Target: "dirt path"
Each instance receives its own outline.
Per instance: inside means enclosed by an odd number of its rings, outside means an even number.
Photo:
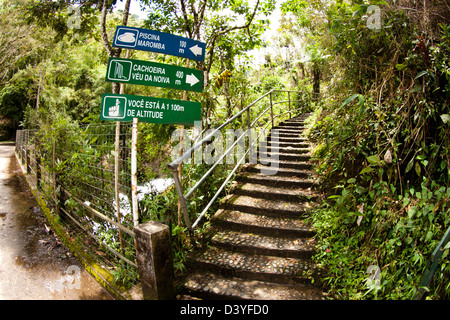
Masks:
[[[49,224],[32,195],[26,183],[14,156],[14,145],[0,144],[0,299],[32,300],[36,299],[45,300],[91,300],[95,299],[106,300],[113,299],[82,266],[52,231],[48,228]]]

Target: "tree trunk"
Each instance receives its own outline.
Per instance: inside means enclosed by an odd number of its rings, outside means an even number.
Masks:
[[[320,96],[320,77],[321,73],[319,68],[315,66],[313,68],[313,101],[318,101]]]

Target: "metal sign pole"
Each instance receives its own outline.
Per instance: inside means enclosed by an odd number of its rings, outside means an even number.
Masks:
[[[203,71],[189,68],[189,60],[204,61],[206,44],[199,41],[153,30],[123,26],[117,26],[112,47],[127,49],[125,59],[110,57],[105,80],[114,83],[121,83],[119,94],[104,94],[102,98],[102,108],[100,120],[116,121],[115,176],[115,189],[118,218],[120,222],[119,181],[119,142],[120,126],[119,121],[133,121],[132,133],[131,164],[132,209],[133,221],[135,226],[139,224],[137,194],[137,145],[138,121],[152,123],[181,124],[181,139],[183,138],[185,124],[189,125],[201,119],[201,103],[187,101],[187,91],[203,92]],[[184,90],[182,101],[159,98],[132,96],[123,94],[125,83],[150,86],[163,87]],[[162,53],[187,58],[187,68],[147,61],[133,60],[129,58],[130,49]],[[178,173],[181,177],[182,164],[178,168]],[[189,217],[185,216],[186,222],[189,226]],[[180,152],[183,151],[182,142]]]
[[[133,118],[132,135],[131,161],[131,176],[132,198],[132,214],[135,228],[139,223],[138,211],[137,190],[137,145],[138,123],[138,118]]]
[[[117,222],[120,226],[122,217],[120,210],[119,184],[119,166],[120,144],[120,122],[116,120],[115,133],[115,153],[114,172],[114,176],[115,182],[114,186],[115,194],[115,199],[117,214]],[[122,230],[119,229],[119,236],[120,246],[122,254],[124,253],[124,249],[123,238]],[[125,84],[121,83],[120,86],[119,93],[123,95],[125,88]],[[126,57],[129,58],[130,51],[126,49]]]
[[[179,156],[183,155],[184,150],[183,146],[184,134],[184,125],[181,125],[180,130],[180,145]],[[181,225],[182,213],[182,209],[180,199],[178,201],[178,223],[179,227]],[[181,183],[182,179],[182,163],[181,161],[178,167],[178,174],[179,180]],[[182,100],[187,100],[187,92],[188,91],[184,90]],[[186,68],[189,68],[190,61],[191,60],[187,59],[186,64]],[[188,225],[188,221],[184,221],[187,223]],[[190,225],[190,220],[189,223]]]

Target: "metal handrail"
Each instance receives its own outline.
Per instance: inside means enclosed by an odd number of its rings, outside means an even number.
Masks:
[[[188,150],[182,155],[180,157],[173,161],[168,165],[171,169],[175,168],[183,161],[188,157],[196,150],[203,145],[204,142],[209,141],[214,134],[219,131],[232,122],[239,116],[243,114],[245,111],[249,110],[251,106],[252,106],[268,95],[275,90],[271,90],[271,91],[265,94],[259,98],[257,99],[248,106],[229,119],[204,138]]]
[[[236,171],[251,149],[251,144],[242,157],[238,161],[236,165],[219,188],[215,194],[193,224],[191,223],[187,208],[187,200],[193,193],[206,179],[221,162],[235,147],[240,140],[247,135],[249,129],[253,128],[260,118],[266,114],[270,109],[270,121],[264,126],[264,130],[258,134],[257,140],[271,123],[274,128],[274,119],[279,117],[285,114],[294,112],[300,109],[291,110],[291,103],[299,100],[291,100],[290,93],[303,93],[299,91],[287,90],[274,90],[268,92],[255,100],[236,114],[231,117],[185,152],[175,160],[171,162],[168,166],[172,171],[174,179],[174,183],[178,194],[180,204],[186,225],[190,233],[195,228],[219,195]],[[236,140],[215,162],[209,169],[185,195],[179,177],[178,167],[182,162],[192,156],[196,150],[200,148],[205,142],[209,142],[214,135],[232,122],[244,113],[246,111],[248,120],[247,130],[239,136]],[[250,121],[251,114],[250,113],[252,107],[266,97],[269,97],[269,106],[263,110],[253,122]],[[289,106],[289,111],[276,115],[273,114],[273,105],[287,102]],[[283,92],[288,93],[288,100],[273,102],[272,97],[273,93],[281,93]]]

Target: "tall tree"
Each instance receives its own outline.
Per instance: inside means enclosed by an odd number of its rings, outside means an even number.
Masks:
[[[313,87],[313,100],[318,100],[320,96],[320,85],[324,63],[328,55],[325,54],[327,46],[327,37],[325,28],[326,16],[324,13],[327,6],[326,1],[322,0],[312,0],[308,1],[300,0],[286,0],[281,7],[284,17],[283,22],[284,27],[289,26],[289,28],[297,38],[303,38],[304,52],[306,59],[302,59],[302,62],[309,62],[311,79]],[[291,14],[295,16],[296,21],[293,26],[291,20],[286,15]]]
[[[200,1],[186,0],[158,0],[154,1],[144,0],[142,1],[150,10],[148,17],[145,22],[145,26],[168,32],[177,33],[198,40],[206,42],[207,49],[205,62],[197,62],[199,68],[205,71],[205,75],[204,80],[206,85],[208,83],[216,52],[221,44],[221,40],[231,36],[234,31],[246,31],[241,34],[241,39],[235,42],[236,48],[241,48],[240,52],[251,49],[256,45],[264,30],[263,26],[267,21],[260,20],[255,22],[255,17],[260,13],[267,15],[273,11],[275,3],[273,0],[268,0],[263,3],[257,0],[253,7],[249,5],[247,1],[241,0],[222,0],[218,1],[204,0]],[[241,43],[251,44],[245,48],[240,47]],[[242,39],[242,35],[247,35],[247,40]],[[238,50],[234,50],[236,55]]]
[[[22,6],[25,1],[19,1],[15,2],[5,2],[0,8],[0,24],[2,32],[0,34],[0,86],[10,79],[20,60],[34,55],[39,48],[40,44],[36,42],[32,36],[36,30],[36,25],[32,24],[25,24],[23,18],[24,10]]]
[[[66,35],[70,33],[75,34],[88,34],[95,37],[95,32],[98,21],[98,14],[102,8],[103,0],[20,0],[25,2],[27,11],[25,15],[28,23],[33,23],[42,27],[48,27],[57,32],[56,33],[55,39],[59,41]],[[117,0],[108,0],[108,8],[112,8],[115,4]]]
[[[118,48],[113,49],[109,41],[108,36],[106,30],[106,21],[108,10],[108,0],[103,0],[101,12],[101,20],[100,24],[101,32],[101,36],[105,49],[110,57],[119,57],[121,53],[122,49]],[[130,0],[126,0],[125,7],[123,12],[122,25],[126,26],[128,23],[130,4]],[[113,83],[113,93],[120,93],[120,85],[117,83]]]

